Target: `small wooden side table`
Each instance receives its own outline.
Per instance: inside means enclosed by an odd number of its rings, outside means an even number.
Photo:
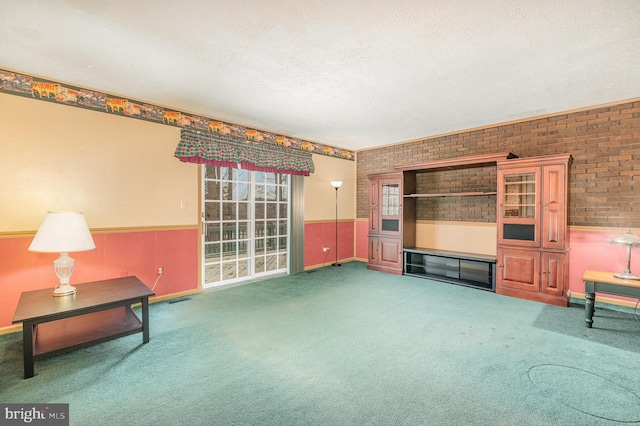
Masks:
[[[604,293],[614,295],[636,298],[640,298],[640,281],[636,280],[630,280],[615,278],[613,272],[609,272],[586,270],[583,275],[583,279],[585,286],[585,296],[586,300],[585,307],[585,320],[587,328],[591,328],[593,324],[593,316],[595,309],[595,293]]]
[[[51,289],[22,292],[12,323],[23,322],[24,379],[34,377],[34,361],[40,359],[75,350],[139,332],[143,333],[143,343],[149,342],[149,325],[148,298],[155,294],[135,276],[77,284],[77,293],[69,296],[53,297]],[[142,322],[130,307],[137,302],[142,304]]]

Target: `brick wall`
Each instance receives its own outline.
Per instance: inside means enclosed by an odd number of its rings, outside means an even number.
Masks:
[[[357,217],[367,218],[368,191],[367,174],[394,171],[394,165],[418,163],[433,160],[509,151],[521,157],[571,153],[574,159],[570,174],[569,195],[569,224],[579,226],[640,227],[640,105],[639,101],[515,123],[357,152]],[[496,222],[496,196],[480,196],[476,197],[439,197],[418,200],[417,219],[436,220]],[[496,191],[496,175],[494,166],[454,171],[423,173],[418,177],[418,192],[445,192]]]
[[[496,195],[484,195],[482,196],[447,197],[417,198],[417,219],[423,219],[482,222],[496,222]],[[417,193],[480,192],[496,192],[496,167],[483,167],[481,168],[471,168],[459,170],[418,173],[417,178]]]

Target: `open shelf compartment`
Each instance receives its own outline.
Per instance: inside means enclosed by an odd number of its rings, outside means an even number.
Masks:
[[[39,359],[89,346],[142,331],[142,322],[128,305],[115,308],[38,324],[34,333],[34,356]]]
[[[495,292],[495,281],[496,277],[495,270],[496,260],[494,256],[420,248],[404,248],[404,275],[437,280]]]

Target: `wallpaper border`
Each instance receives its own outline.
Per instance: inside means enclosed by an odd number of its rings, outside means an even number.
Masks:
[[[187,113],[177,110],[89,89],[0,68],[0,93],[4,93],[96,111],[182,128],[209,132],[232,136],[246,140],[247,142],[278,146],[347,160],[355,160],[355,152],[318,143],[293,138],[218,120],[213,118]]]

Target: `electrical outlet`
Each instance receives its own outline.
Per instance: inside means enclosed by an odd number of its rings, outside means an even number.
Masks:
[[[162,267],[158,267],[157,273],[158,275],[162,275],[163,273],[163,269]]]
[[[323,248],[323,252],[325,252],[325,253],[329,251],[329,247],[325,246]]]

